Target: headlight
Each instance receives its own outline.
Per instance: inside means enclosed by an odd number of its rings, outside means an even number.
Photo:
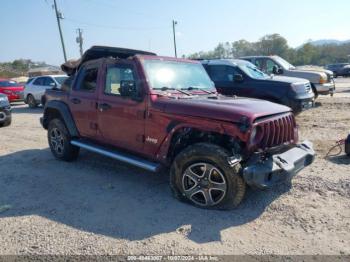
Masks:
[[[259,126],[256,127],[255,126],[251,132],[250,138],[250,142],[251,146],[253,143],[254,145],[259,143],[261,141],[263,133],[261,127]]]
[[[308,83],[300,82],[295,82],[297,83],[292,83],[291,86],[293,90],[297,93],[305,93],[306,91],[306,84]]]
[[[318,83],[322,84],[327,83],[328,79],[327,75],[325,74],[321,74],[320,78],[320,82]]]
[[[0,100],[0,102],[8,102],[8,98],[6,96],[2,97],[1,95]]]

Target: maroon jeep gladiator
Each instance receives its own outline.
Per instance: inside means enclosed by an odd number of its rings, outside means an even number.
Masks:
[[[68,87],[63,86],[61,90],[49,90],[46,94],[47,100],[41,122],[44,128],[48,130],[48,140],[52,153],[56,158],[67,161],[76,160],[80,147],[156,173],[161,167],[170,168],[170,185],[173,193],[178,199],[189,202],[199,207],[225,209],[236,207],[243,199],[247,185],[260,188],[267,188],[282,181],[289,180],[301,170],[313,162],[315,155],[311,142],[298,143],[298,132],[295,120],[290,108],[267,101],[233,97],[226,97],[218,94],[207,73],[199,62],[190,60],[165,57],[142,51],[109,47],[95,46],[85,52],[79,62],[65,64],[61,67],[70,75]]]

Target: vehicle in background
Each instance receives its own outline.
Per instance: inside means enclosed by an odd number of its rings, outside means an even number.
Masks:
[[[67,79],[67,75],[47,75],[45,76],[41,76],[30,78],[27,82],[24,89],[24,100],[27,105],[31,108],[35,108],[36,107],[40,104],[45,105],[45,98],[44,94],[47,89],[60,89],[63,82]]]
[[[81,148],[107,156],[153,172],[159,171],[162,167],[170,168],[170,186],[175,197],[203,208],[228,209],[235,207],[243,200],[246,184],[257,187],[266,188],[291,178],[314,161],[315,153],[310,142],[298,143],[298,131],[294,116],[288,107],[262,100],[222,96],[216,92],[214,85],[202,65],[197,61],[167,57],[160,57],[148,52],[117,48],[96,46],[86,51],[78,64],[74,67],[61,66],[68,74],[74,76],[72,88],[65,90],[46,90],[47,101],[41,122],[44,128],[48,130],[48,141],[52,154],[59,160],[72,161],[76,159]]]
[[[282,58],[274,55],[275,56],[249,56],[240,58],[250,62],[257,66],[259,69],[268,74],[281,75],[285,76],[303,78],[309,80],[312,86],[313,91],[316,97],[319,95],[333,95],[335,91],[335,85],[332,72],[328,70],[320,69],[299,69],[292,65],[288,62]]]
[[[15,81],[7,79],[0,79],[0,93],[4,94],[7,96],[10,103],[14,102],[23,101],[23,92],[24,88],[23,85],[20,84]]]
[[[0,94],[0,127],[2,127],[9,126],[11,123],[11,107],[7,96],[3,94]]]
[[[332,71],[334,75],[335,78],[339,76],[341,76],[345,77],[350,76],[350,63],[338,63],[334,64],[330,64],[325,67],[328,70]]]
[[[299,113],[304,110],[311,108],[314,104],[314,94],[310,83],[308,80],[291,77],[277,76],[269,76],[261,71],[254,65],[246,60],[230,59],[216,59],[212,60],[201,60],[202,64],[212,80],[215,84],[217,91],[222,94],[230,96],[234,95],[239,96],[262,99],[281,104],[291,107],[294,113]]]

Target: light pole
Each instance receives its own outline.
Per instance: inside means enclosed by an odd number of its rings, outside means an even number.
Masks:
[[[56,15],[58,27],[61,41],[63,52],[65,62],[67,62],[67,59],[65,47],[63,37],[60,21],[62,18],[63,20],[63,18],[62,14],[58,11],[56,0],[54,0],[54,7]]]
[[[78,28],[77,30],[78,36],[76,39],[76,41],[79,45],[80,55],[82,58],[83,54],[83,42],[82,31],[83,33],[82,29]]]
[[[173,34],[174,46],[175,56],[177,59],[177,52],[176,41],[176,37],[175,26],[177,25],[177,21],[173,20],[172,22],[173,28]]]

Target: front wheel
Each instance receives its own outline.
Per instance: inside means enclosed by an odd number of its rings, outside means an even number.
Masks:
[[[0,127],[5,127],[10,126],[12,121],[11,122],[11,118],[2,123],[0,123]]]
[[[312,89],[314,93],[314,98],[317,99],[319,95],[317,89],[316,88],[312,83],[311,86],[312,84]]]
[[[50,148],[52,153],[57,159],[67,161],[71,161],[75,160],[78,156],[79,152],[79,147],[74,146],[70,143],[71,139],[70,135],[64,123],[59,119],[54,119],[49,122],[48,128],[48,140]]]
[[[199,143],[190,146],[177,155],[171,167],[170,174],[170,186],[175,197],[182,201],[185,201],[202,208],[215,209],[231,209],[237,207],[242,200],[245,194],[246,185],[240,174],[241,165],[230,166],[228,159],[230,155],[226,150],[216,145],[205,143]]]

